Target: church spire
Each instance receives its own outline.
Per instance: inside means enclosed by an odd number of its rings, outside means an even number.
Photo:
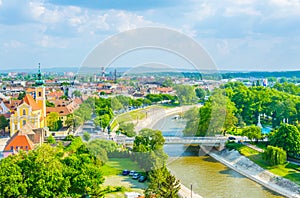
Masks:
[[[40,62],[38,65],[38,72],[36,82],[36,86],[40,86],[44,85],[44,80],[42,79],[42,75],[40,67]]]

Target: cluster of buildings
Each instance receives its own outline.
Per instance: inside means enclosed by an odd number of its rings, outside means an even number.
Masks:
[[[6,156],[21,150],[31,150],[36,145],[44,143],[44,138],[50,135],[67,135],[71,130],[67,123],[67,119],[68,115],[72,114],[86,98],[92,95],[102,97],[108,97],[118,95],[123,95],[135,98],[142,98],[149,94],[168,94],[172,95],[176,94],[174,89],[169,85],[163,83],[168,80],[173,84],[185,84],[211,90],[220,85],[221,81],[207,80],[206,81],[183,77],[179,78],[175,77],[133,76],[124,76],[117,79],[116,70],[112,77],[106,77],[102,71],[102,75],[94,75],[90,78],[85,76],[77,76],[76,80],[73,73],[67,73],[63,76],[55,75],[44,81],[39,67],[38,73],[33,81],[32,78],[24,79],[27,74],[21,74],[21,81],[19,73],[10,73],[6,79],[0,79],[0,114],[10,121],[5,130],[0,131],[0,136],[5,136],[10,138],[4,148],[3,154]],[[57,113],[62,124],[62,129],[57,132],[49,131],[48,122],[49,115],[54,112]]]
[[[42,75],[40,69],[39,69],[34,86],[27,87],[23,85],[23,90],[15,95],[20,98],[14,98],[14,95],[2,93],[0,95],[0,115],[3,115],[9,122],[9,127],[8,125],[4,131],[2,128],[1,135],[4,136],[9,136],[10,138],[4,148],[3,153],[4,157],[19,151],[20,150],[29,150],[33,149],[35,145],[41,144],[44,142],[44,138],[52,134],[54,135],[60,132],[50,132],[48,126],[48,117],[53,112],[57,113],[64,129],[61,133],[65,135],[70,132],[66,122],[68,115],[73,113],[83,101],[80,97],[75,97],[71,98],[67,97],[63,98],[65,94],[63,89],[57,87],[45,86],[45,82],[42,79]]]

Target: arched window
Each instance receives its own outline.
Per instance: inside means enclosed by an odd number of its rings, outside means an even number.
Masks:
[[[26,115],[26,111],[27,110],[23,109],[23,115]]]
[[[26,125],[26,120],[23,120],[23,124],[22,122],[23,126]]]
[[[38,96],[41,97],[42,95],[42,93],[40,92],[38,92]]]

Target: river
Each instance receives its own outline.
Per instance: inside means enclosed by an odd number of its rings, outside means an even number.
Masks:
[[[235,197],[260,198],[269,197],[267,198],[283,197],[276,193],[267,189],[229,168],[220,163],[209,156],[199,154],[199,151],[197,147],[190,147],[188,148],[183,145],[165,145],[164,150],[169,156],[167,166],[171,171],[180,181],[184,185],[189,188],[192,186],[193,191],[205,198],[228,197],[233,198]],[[156,125],[152,128],[161,130],[164,136],[181,136],[186,123],[183,119],[176,120],[172,118],[175,116],[170,116],[163,119],[156,123]]]

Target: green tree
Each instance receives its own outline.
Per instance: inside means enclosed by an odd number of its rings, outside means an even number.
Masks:
[[[125,122],[119,124],[119,129],[121,132],[122,133],[129,137],[134,137],[136,134],[134,127],[134,124],[132,123],[123,123]]]
[[[109,155],[117,150],[117,145],[115,142],[107,140],[96,139],[91,141],[87,144],[87,148],[88,148],[90,153],[98,158],[102,163],[106,163],[108,160],[108,155]]]
[[[3,197],[19,197],[22,195],[26,194],[27,190],[27,185],[23,182],[22,168],[17,164],[18,160],[16,156],[11,155],[6,158],[0,160],[0,184],[1,182],[0,189],[0,196]]]
[[[111,106],[114,111],[118,111],[124,108],[122,104],[120,102],[116,97],[112,97],[114,98],[111,98]]]
[[[164,80],[162,84],[163,87],[172,87],[174,84],[171,78],[168,78]]]
[[[159,94],[147,94],[146,97],[146,99],[150,100],[151,102],[155,103],[159,102],[163,100],[163,97]]]
[[[22,100],[26,95],[26,92],[24,91],[20,93],[19,92],[18,99],[18,100]]]
[[[289,124],[281,124],[279,128],[275,132],[270,134],[269,140],[271,145],[283,148],[287,153],[288,155],[293,156],[300,154],[300,133],[297,127]]]
[[[223,90],[216,89],[212,94],[208,101],[205,102],[204,106],[200,108],[199,124],[197,132],[197,136],[213,135],[227,131],[236,125],[238,120],[237,119],[235,115],[236,109],[235,105],[231,102],[229,98],[224,95],[225,94]]]
[[[3,129],[5,132],[5,129],[8,125],[9,127],[9,122],[5,117],[4,115],[0,115],[0,129]]]
[[[178,193],[180,189],[180,185],[179,180],[178,180],[167,170],[166,166],[162,166],[162,167],[151,171],[149,175],[150,177],[150,183],[148,187],[145,192],[147,198],[148,197],[154,197],[152,196],[159,197],[166,197],[171,198],[178,197]]]
[[[74,121],[75,117],[74,119],[74,114],[68,114],[65,122],[66,126],[70,127],[73,126],[74,126],[74,122],[76,121]]]
[[[200,118],[199,112],[199,108],[194,107],[185,112],[183,117],[187,120],[186,126],[183,132],[184,135],[187,136],[195,136],[196,134],[198,135],[200,134],[197,134],[199,123],[199,116]]]
[[[46,101],[46,107],[55,107],[55,104],[47,100]]]
[[[245,127],[242,132],[242,135],[247,137],[252,141],[254,138],[257,141],[262,138],[262,135],[261,128],[257,126],[252,125],[252,126]]]
[[[138,152],[154,151],[157,150],[162,149],[165,141],[161,131],[157,130],[147,129],[142,129],[139,133],[139,135],[135,138],[133,147],[133,151]]]
[[[48,126],[50,131],[58,131],[62,126],[62,121],[61,121],[58,113],[56,112],[52,112],[48,115],[47,120],[47,126]]]
[[[123,107],[127,108],[130,104],[130,102],[131,98],[129,97],[127,97],[123,95],[119,95],[115,97],[117,98],[116,99],[123,105]]]
[[[76,90],[72,92],[72,96],[75,97],[80,98],[82,95],[80,91],[78,90]]]
[[[161,131],[157,130],[147,129],[142,129],[139,133],[139,135],[135,137],[133,148],[134,153],[133,154],[134,159],[138,162],[140,166],[144,168],[147,172],[151,170],[155,167],[160,167],[164,165],[166,161],[167,157],[163,150],[164,141],[165,141],[162,135]]]
[[[197,102],[197,97],[195,92],[194,87],[187,85],[177,85],[173,88],[176,90],[176,95],[177,95],[179,100],[181,104],[192,104],[196,102]]]
[[[268,162],[270,165],[274,165],[283,164],[285,163],[287,159],[287,155],[285,151],[281,148],[275,147],[269,145],[264,153],[264,157]]]
[[[204,99],[206,95],[206,91],[204,89],[200,88],[197,88],[195,89],[196,95],[200,100],[204,100]]]
[[[35,150],[28,153],[28,155],[24,153],[22,157],[23,159],[18,162],[19,166],[22,167],[23,180],[27,186],[27,191],[25,195],[28,197],[55,197],[58,195],[63,196],[67,196],[70,185],[69,180],[64,177],[65,166],[61,162],[57,155],[58,148],[54,148],[47,144],[43,144]]]
[[[50,144],[55,144],[56,142],[55,138],[51,135],[47,138],[47,142]]]
[[[89,133],[85,131],[84,133],[83,131],[83,139],[88,142],[89,141],[91,137],[90,133]]]

